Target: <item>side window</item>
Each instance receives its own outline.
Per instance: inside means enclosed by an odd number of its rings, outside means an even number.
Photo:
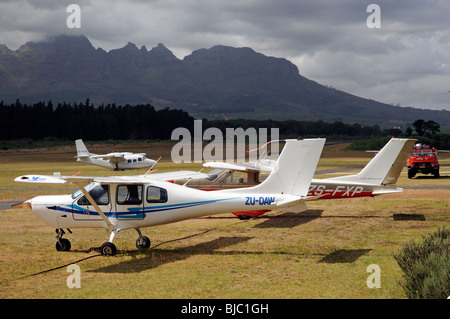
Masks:
[[[117,189],[117,204],[122,205],[137,205],[142,204],[142,190],[143,186],[141,185],[120,185]]]
[[[147,202],[150,203],[162,203],[167,202],[168,197],[167,196],[167,192],[165,189],[154,186],[149,186],[147,189]]]
[[[108,205],[109,203],[109,186],[107,185],[100,185],[96,187],[89,191],[89,193],[94,200],[97,205]],[[78,205],[91,205],[91,204],[85,196],[82,196],[77,202]]]

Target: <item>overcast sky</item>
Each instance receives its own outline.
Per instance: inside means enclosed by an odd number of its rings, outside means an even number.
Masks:
[[[266,55],[285,58],[297,65],[301,75],[315,81],[359,96],[397,105],[450,110],[450,0],[440,0],[243,0],[72,0],[68,1],[42,0],[0,0],[0,43],[15,51],[27,41],[40,41],[59,34],[82,34],[88,37],[94,46],[108,50],[120,48],[133,41],[138,47],[145,45],[148,50],[162,42],[180,59],[197,49],[208,48],[218,44],[251,48]],[[69,29],[66,22],[70,14],[65,11],[70,3],[78,4],[81,10],[81,29]],[[373,20],[373,11],[367,12],[368,4],[377,4],[380,9],[380,20]],[[366,21],[370,17],[370,22],[380,22],[379,28],[369,28]]]

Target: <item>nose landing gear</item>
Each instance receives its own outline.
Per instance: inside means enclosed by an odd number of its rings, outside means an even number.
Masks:
[[[57,235],[56,238],[57,239],[56,246],[56,250],[59,251],[70,251],[71,247],[71,244],[69,240],[61,237],[65,234],[65,233],[63,229],[61,228],[55,230]],[[72,233],[70,229],[66,229],[71,233]]]

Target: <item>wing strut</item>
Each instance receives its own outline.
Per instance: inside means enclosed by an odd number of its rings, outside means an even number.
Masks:
[[[98,213],[110,228],[113,226],[112,224],[106,216],[102,211],[89,193],[84,187],[84,184],[80,183],[76,183],[72,182],[74,184],[81,190],[84,195],[89,201]]]

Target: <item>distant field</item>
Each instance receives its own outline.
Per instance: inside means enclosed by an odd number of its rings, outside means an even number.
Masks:
[[[380,298],[406,298],[399,282],[402,274],[392,255],[406,243],[441,227],[450,227],[450,188],[450,167],[441,179],[423,178],[408,180],[404,171],[397,185],[407,188],[403,193],[369,198],[314,201],[308,204],[309,210],[300,214],[272,212],[258,218],[242,222],[230,214],[195,219],[142,230],[152,241],[152,248],[145,252],[137,251],[134,244],[138,234],[133,230],[120,232],[114,239],[120,253],[113,257],[103,257],[88,249],[101,245],[109,236],[103,229],[75,229],[67,237],[72,241],[72,252],[56,252],[54,229],[41,221],[28,209],[0,210],[0,298],[208,298],[284,298],[288,299],[319,298],[353,299]],[[72,187],[26,185],[12,182],[15,176],[32,173],[51,174],[56,171],[66,175],[71,175],[81,170],[83,175],[114,175],[116,171],[75,163],[73,149],[10,153],[0,156],[0,201],[18,201],[42,194],[71,193]],[[345,152],[341,149],[326,149],[317,170],[364,166],[371,158],[365,153]],[[66,266],[74,262],[81,268],[81,288],[69,289],[66,284],[68,275]],[[375,263],[381,268],[381,288],[368,288],[366,283],[369,274],[366,267]],[[134,151],[147,151],[149,156],[156,159],[163,154],[170,154],[170,145],[142,145]],[[157,165],[159,171],[178,169],[200,169],[202,164],[176,165],[165,160]],[[396,220],[393,215],[406,213],[407,219]],[[123,176],[146,171],[117,172]],[[315,176],[321,178],[339,175],[333,174]],[[59,269],[37,274],[58,267]],[[346,174],[357,170],[340,172]],[[448,159],[442,163],[450,164]]]

